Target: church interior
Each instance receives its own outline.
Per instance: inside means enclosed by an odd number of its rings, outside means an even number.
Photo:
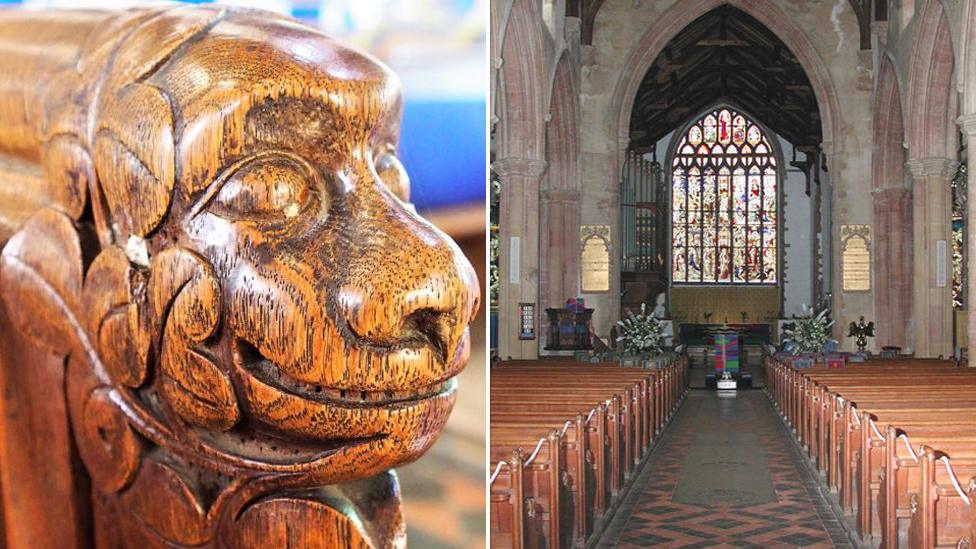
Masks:
[[[967,315],[976,282],[970,274],[976,239],[967,192],[976,156],[968,156],[968,142],[976,133],[976,2],[968,0],[492,0],[490,19],[490,321],[489,534],[491,547],[970,547],[976,540],[976,372],[969,368],[968,350],[976,336],[976,315]]]

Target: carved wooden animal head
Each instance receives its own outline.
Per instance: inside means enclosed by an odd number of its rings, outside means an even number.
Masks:
[[[80,337],[73,349],[95,361],[94,373],[69,376],[77,388],[72,416],[98,417],[97,409],[117,407],[145,438],[205,459],[216,470],[302,476],[303,482],[327,483],[367,477],[418,457],[433,443],[454,404],[454,378],[469,356],[468,326],[480,304],[475,273],[454,243],[409,208],[409,181],[396,155],[401,104],[398,80],[378,61],[288,19],[211,9],[189,8],[133,15],[91,40],[75,66],[61,74],[48,95],[40,158],[55,204],[35,216],[4,250],[2,278],[10,311],[35,306],[41,294],[66,311],[77,326],[52,326],[33,314],[15,315],[21,327],[55,345]],[[82,456],[100,487],[111,489],[127,483],[135,470],[117,457],[134,441],[94,423],[89,443],[80,442]],[[51,291],[25,290],[24,273],[33,270]],[[111,451],[98,446],[106,437],[117,436]]]

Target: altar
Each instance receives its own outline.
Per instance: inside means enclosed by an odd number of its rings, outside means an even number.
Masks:
[[[712,345],[714,341],[714,334],[719,331],[730,329],[740,334],[740,344],[745,345],[759,345],[772,342],[772,329],[769,323],[741,323],[723,324],[713,323],[709,324],[701,323],[680,323],[678,334],[678,342],[687,345]]]

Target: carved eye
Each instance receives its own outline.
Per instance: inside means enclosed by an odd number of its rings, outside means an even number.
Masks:
[[[410,185],[409,178],[402,164],[392,150],[381,152],[374,160],[375,170],[380,178],[392,193],[405,202],[409,202],[410,196]]]
[[[214,198],[210,208],[217,214],[228,219],[271,220],[287,219],[297,216],[305,207],[309,200],[309,177],[306,171],[292,160],[285,158],[270,158],[254,161],[242,167],[229,177]]]

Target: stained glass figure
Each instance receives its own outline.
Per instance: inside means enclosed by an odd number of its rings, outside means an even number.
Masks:
[[[704,121],[702,123],[704,137],[704,141],[709,144],[714,144],[716,141],[716,118],[714,114],[705,117]]]
[[[750,144],[754,146],[760,142],[763,138],[762,133],[758,126],[750,125],[747,133],[748,137],[747,139]]]
[[[722,109],[718,115],[718,123],[719,143],[722,145],[728,145],[731,141],[731,112],[727,109]]]
[[[778,280],[778,239],[777,192],[778,176],[773,148],[761,127],[745,115],[724,106],[709,112],[693,124],[679,140],[672,163],[672,281],[676,284],[698,283],[719,284],[775,284]]]
[[[966,226],[969,222],[967,213],[968,203],[967,165],[964,160],[959,166],[951,181],[952,213],[951,217],[952,237],[952,285],[953,305],[955,309],[965,310],[967,297],[965,290],[967,279],[970,274],[966,266]]]
[[[744,117],[738,114],[733,121],[733,135],[732,140],[735,145],[740,146],[746,141],[746,123]]]

